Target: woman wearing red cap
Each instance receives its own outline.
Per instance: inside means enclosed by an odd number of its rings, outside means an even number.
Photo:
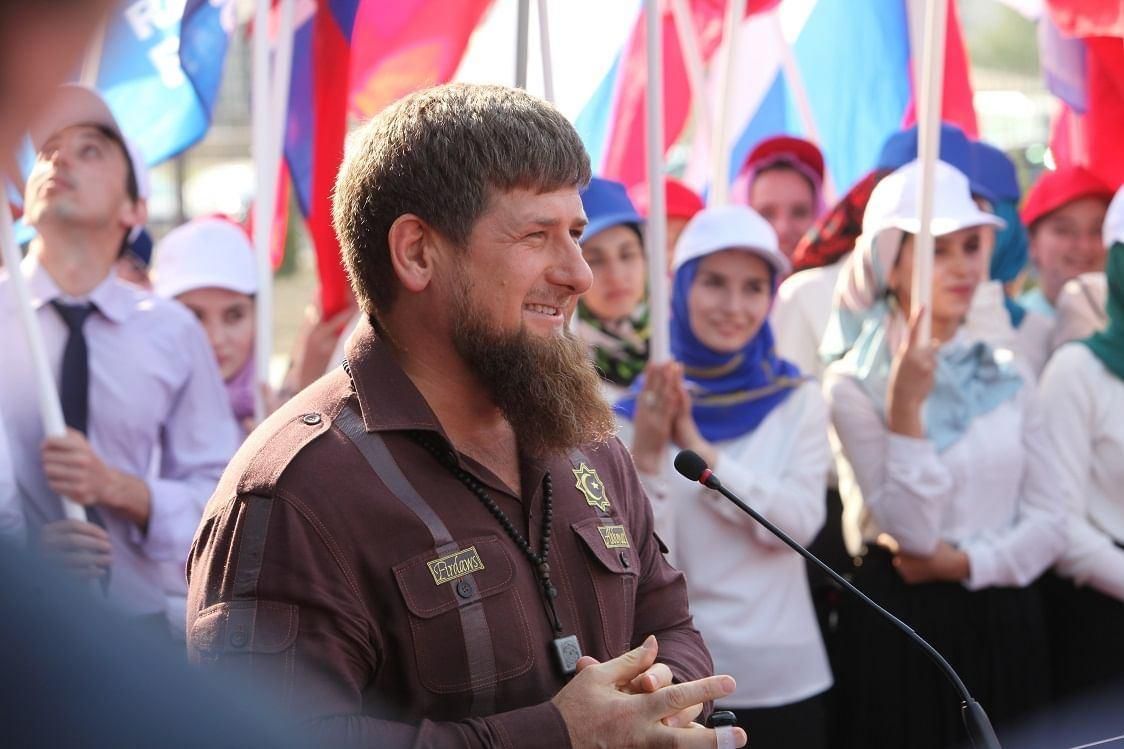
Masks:
[[[790,259],[798,243],[824,209],[822,190],[824,175],[824,158],[817,146],[809,141],[791,136],[776,136],[761,141],[749,154],[735,182],[735,195],[744,195],[749,205],[769,222],[777,233],[781,251]]]
[[[689,221],[704,208],[703,200],[690,187],[676,179],[668,177],[665,181],[665,190],[667,225],[667,248],[666,257],[669,274],[674,262],[675,247],[679,237]],[[629,196],[642,217],[647,219],[649,215],[649,183],[640,183],[629,190]]]
[[[1103,308],[1108,321],[1104,329],[1086,338],[1066,344],[1056,352],[1042,375],[1040,391],[1045,417],[1058,458],[1061,480],[1070,501],[1066,548],[1054,569],[1058,576],[1047,576],[1043,581],[1052,638],[1053,678],[1057,697],[1075,695],[1124,674],[1124,529],[1124,500],[1120,488],[1124,483],[1124,402],[1124,190],[1113,201],[1104,228],[1104,243],[1109,246],[1106,273],[1107,301]]]
[[[1020,296],[1020,303],[1029,310],[1053,317],[1058,296],[1065,283],[1080,274],[1104,269],[1105,251],[1101,235],[1108,203],[1112,198],[1112,190],[1089,171],[1079,166],[1070,166],[1043,173],[1028,193],[1020,215],[1030,234],[1030,256],[1037,270],[1038,286]]]

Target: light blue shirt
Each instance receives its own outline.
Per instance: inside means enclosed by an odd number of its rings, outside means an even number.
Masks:
[[[146,533],[126,519],[102,508],[113,547],[109,597],[128,614],[157,614],[165,609],[160,563],[178,563],[182,569],[206,502],[239,443],[239,432],[211,349],[200,326],[186,308],[121,281],[112,273],[83,300],[67,299],[33,255],[20,265],[38,316],[55,382],[59,382],[62,354],[69,333],[49,301],[91,301],[98,309],[85,323],[90,375],[88,435],[92,448],[109,467],[145,479],[151,492],[151,512]],[[30,537],[35,538],[43,525],[63,518],[60,498],[50,489],[42,468],[40,447],[44,438],[31,359],[15,308],[16,301],[6,273],[0,273],[0,339],[4,364],[0,369],[0,408],[14,466],[14,474]]]
[[[1038,313],[1052,320],[1056,318],[1057,314],[1054,307],[1045,296],[1040,287],[1036,287],[1018,296],[1017,302],[1029,311]]]

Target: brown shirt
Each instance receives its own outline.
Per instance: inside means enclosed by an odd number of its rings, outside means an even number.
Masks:
[[[568,747],[567,729],[550,699],[566,682],[553,657],[554,635],[533,566],[477,497],[406,432],[415,430],[437,436],[442,449],[451,449],[433,412],[383,344],[365,324],[348,347],[351,377],[341,368],[299,394],[253,433],[228,468],[205,513],[189,559],[188,644],[191,659],[209,669],[246,675],[279,691],[292,716],[309,722],[322,740],[380,747]],[[485,467],[456,452],[457,464],[474,477],[536,551],[540,548],[544,473],[552,477],[553,511],[549,569],[558,593],[556,606],[565,634],[576,634],[583,652],[604,662],[656,634],[660,658],[680,681],[712,674],[712,661],[690,618],[683,576],[666,562],[653,530],[652,512],[624,447],[615,440],[546,461],[521,460],[522,497],[516,495]]]

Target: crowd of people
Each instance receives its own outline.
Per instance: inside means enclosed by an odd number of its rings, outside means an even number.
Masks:
[[[440,121],[480,156],[482,175],[424,175],[448,154],[384,146],[424,130],[437,115],[412,97],[360,131],[337,186],[335,219],[359,304],[355,322],[309,320],[284,388],[256,393],[253,249],[242,227],[225,217],[198,217],[151,245],[145,226],[148,189],[144,163],[96,92],[67,84],[30,128],[37,155],[24,195],[24,221],[37,231],[20,269],[56,376],[67,434],[44,435],[32,357],[26,354],[10,277],[0,277],[0,335],[9,354],[0,370],[0,532],[98,585],[114,606],[216,668],[252,654],[254,675],[310,697],[301,710],[327,731],[386,738],[392,716],[438,746],[470,731],[486,746],[532,730],[580,744],[578,689],[597,678],[658,694],[674,681],[703,686],[680,710],[712,701],[734,713],[755,747],[948,747],[963,739],[957,697],[934,666],[877,617],[807,570],[801,558],[719,496],[678,476],[671,462],[678,449],[695,450],[733,491],[927,638],[950,660],[997,724],[1012,724],[1049,705],[1124,676],[1124,426],[1124,198],[1079,166],[1043,172],[1022,199],[1014,165],[1003,152],[944,124],[933,187],[934,262],[928,305],[913,301],[914,242],[920,225],[916,128],[892,135],[875,165],[833,206],[824,204],[825,159],[814,143],[787,135],[755,146],[731,186],[731,205],[709,206],[685,184],[667,178],[671,361],[650,361],[651,321],[644,239],[647,191],[588,174],[588,156],[553,110],[469,87],[437,89],[434,102],[528,117],[540,150],[500,155],[526,164],[489,164],[488,138],[531,138],[524,129],[488,131],[487,118]],[[558,713],[522,714],[521,690],[550,693],[554,678],[526,676],[539,638],[555,644],[565,672],[580,672],[552,701]],[[519,359],[519,341],[488,329],[492,317],[553,330],[562,319],[571,348]],[[542,226],[488,261],[467,265],[448,250],[515,233],[533,207]],[[450,489],[483,501],[491,526],[429,504]],[[471,389],[446,388],[464,369],[483,382],[504,420],[498,433]],[[542,261],[545,286],[508,266],[546,258],[548,244],[574,255]],[[592,516],[582,516],[560,499],[571,472]],[[565,376],[576,358],[593,365],[599,379]],[[307,668],[294,664],[299,647],[328,653]],[[85,521],[64,518],[62,496],[85,509]],[[510,200],[498,215],[485,196],[501,188]],[[353,477],[369,473],[373,495],[357,493]],[[258,430],[255,401],[277,412]],[[604,613],[621,595],[630,602],[624,617]],[[565,666],[570,636],[586,658]],[[649,660],[631,672],[616,663],[622,656]],[[381,716],[377,725],[349,723],[358,713]],[[481,719],[446,733],[442,721]]]

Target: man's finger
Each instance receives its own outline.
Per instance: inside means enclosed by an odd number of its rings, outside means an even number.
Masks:
[[[657,735],[660,739],[660,746],[676,747],[674,749],[714,749],[718,744],[718,738],[715,730],[694,724],[683,728],[672,728],[660,725],[657,729]],[[735,746],[744,747],[747,743],[747,735],[741,727],[732,727],[735,739]]]
[[[113,562],[110,554],[85,551],[64,550],[50,555],[66,568],[82,570],[88,568],[94,568],[101,570],[109,568]]]
[[[594,667],[605,682],[616,685],[626,683],[649,668],[655,660],[658,653],[658,646],[654,636],[650,635],[645,640],[642,645],[619,656]]]
[[[601,663],[595,657],[585,655],[580,658],[576,665],[576,673],[581,673],[586,668],[590,666],[598,665]]]
[[[673,680],[673,675],[669,667],[662,663],[656,663],[643,673],[631,680],[628,686],[635,693],[651,693],[671,684]]]
[[[661,721],[666,725],[670,727],[688,727],[702,713],[703,704],[697,704],[664,719]]]
[[[670,685],[649,696],[651,709],[658,720],[664,718],[699,704],[719,699],[732,693],[736,687],[735,679],[727,675],[717,675],[690,682]]]
[[[107,553],[111,552],[112,547],[108,540],[89,535],[68,534],[59,536],[43,536],[42,541],[42,546],[49,551],[83,551]]]
[[[88,537],[102,541],[108,548],[109,542],[109,535],[105,530],[95,524],[80,520],[67,519],[49,524],[43,527],[41,534],[44,543],[56,538],[69,536]]]

